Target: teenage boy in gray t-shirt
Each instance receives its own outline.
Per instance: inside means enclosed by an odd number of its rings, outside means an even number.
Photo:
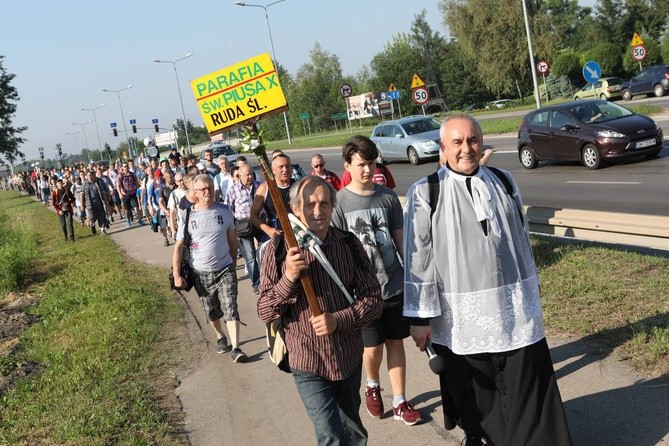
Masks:
[[[384,308],[381,318],[362,330],[364,346],[363,363],[367,377],[366,395],[366,407],[371,417],[380,418],[384,412],[379,376],[385,344],[387,355],[388,371],[393,394],[393,414],[395,418],[410,426],[422,421],[421,415],[405,397],[406,369],[406,359],[403,340],[409,336],[409,323],[403,316],[403,269],[400,258],[403,241],[403,213],[398,197],[390,188],[372,182],[378,152],[376,146],[368,137],[355,136],[343,146],[344,167],[351,177],[351,183],[337,193],[337,203],[333,214],[332,223],[335,227],[353,232],[360,240],[376,271],[377,277],[381,285]]]

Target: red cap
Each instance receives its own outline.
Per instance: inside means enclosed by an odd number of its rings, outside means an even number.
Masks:
[[[153,177],[158,177],[163,175],[161,170],[160,169],[156,169],[153,174],[155,176]]]

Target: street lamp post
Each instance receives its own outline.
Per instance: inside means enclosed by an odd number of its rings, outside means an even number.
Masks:
[[[273,40],[268,13],[267,9],[271,6],[275,4],[282,2],[286,0],[278,0],[265,5],[251,4],[240,1],[235,1],[235,5],[241,6],[256,7],[263,8],[265,12],[266,19],[270,40],[272,51],[272,55],[275,64],[278,64],[275,51]],[[289,145],[292,145],[291,137],[288,123],[286,110],[283,114],[287,137]],[[277,71],[277,78],[278,76],[278,68]]]
[[[83,132],[85,140],[87,155],[88,153],[89,162],[91,162],[90,150],[89,147],[87,139],[87,135],[85,131],[85,125],[93,122],[94,121],[90,120],[84,123],[72,123],[72,125],[81,126],[81,132]]]
[[[131,84],[121,90],[102,89],[103,92],[115,93],[117,96],[121,113],[123,124],[124,132],[126,136],[126,141],[128,145],[128,149],[131,150],[133,149],[128,136],[127,128],[125,120],[122,106],[120,96],[120,92],[127,90],[134,86]]]
[[[91,111],[93,115],[93,119],[97,135],[98,141],[98,149],[100,153],[102,153],[102,149],[100,136],[98,127],[96,117],[95,111],[105,106],[105,104],[101,104],[100,106],[92,108],[82,108],[79,110],[84,111]]]
[[[189,154],[192,154],[189,138],[185,113],[181,91],[179,81],[177,68],[176,63],[180,61],[189,58],[194,54],[190,52],[183,57],[182,57],[173,61],[169,60],[153,59],[153,62],[158,63],[171,63],[174,68],[177,85],[181,107],[184,128],[186,140],[187,150]]]

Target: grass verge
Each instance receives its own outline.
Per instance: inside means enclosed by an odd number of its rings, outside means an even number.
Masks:
[[[166,334],[176,337],[180,330],[180,306],[167,287],[163,269],[149,267],[126,258],[112,241],[103,236],[88,236],[89,232],[77,227],[75,243],[63,242],[56,216],[42,205],[27,197],[19,197],[9,192],[0,192],[0,212],[6,215],[2,230],[21,226],[35,238],[37,256],[25,292],[41,294],[41,301],[29,311],[40,320],[23,333],[18,348],[2,361],[4,370],[29,362],[39,364],[42,372],[17,381],[17,385],[0,398],[0,444],[57,444],[62,445],[185,444],[185,437],[180,434],[180,409],[172,392],[174,385],[169,372],[178,360],[179,348]]]
[[[669,300],[666,296],[666,291],[669,287],[669,258],[645,255],[594,245],[560,244],[552,240],[535,239],[533,244],[541,278],[544,315],[549,334],[563,334],[583,336],[605,354],[614,353],[619,360],[628,360],[631,366],[644,375],[669,378]]]

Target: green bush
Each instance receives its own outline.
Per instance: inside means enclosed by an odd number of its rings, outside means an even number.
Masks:
[[[571,79],[576,79],[582,77],[582,65],[577,54],[570,50],[568,50],[556,56],[551,68],[551,76],[567,76]]]
[[[0,232],[2,232],[0,239],[0,292],[13,291],[19,290],[25,285],[31,265],[35,257],[35,240],[23,229],[9,227],[5,218],[0,219]]]
[[[591,60],[598,62],[602,70],[601,77],[619,76],[623,71],[623,66],[621,50],[617,45],[610,43],[600,43],[593,48],[585,52],[583,55],[585,59],[584,63]]]

